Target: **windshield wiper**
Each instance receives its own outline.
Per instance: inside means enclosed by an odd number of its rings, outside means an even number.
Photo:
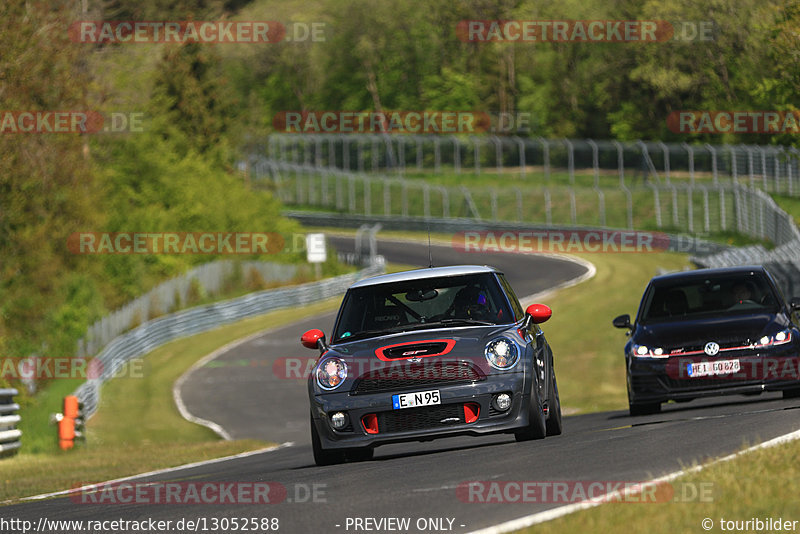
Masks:
[[[446,318],[448,319],[443,319],[430,323],[425,323],[429,326],[433,324],[452,325],[469,325],[492,326],[496,326],[497,323],[472,319],[452,318]]]

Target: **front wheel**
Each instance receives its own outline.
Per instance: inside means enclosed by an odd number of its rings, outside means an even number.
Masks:
[[[538,394],[538,388],[531,392],[529,403],[529,422],[527,426],[515,433],[516,442],[521,442],[538,439],[542,439],[547,435],[546,422],[546,417],[544,413],[543,407]]]
[[[661,412],[661,403],[655,402],[657,403],[629,403],[629,412],[631,416],[638,416],[655,414]]]
[[[322,447],[320,438],[312,417],[311,416],[310,422],[313,454],[316,465],[321,466],[338,464],[345,461],[345,455],[343,451],[339,450],[329,450]]]
[[[560,400],[556,378],[554,369],[551,369],[551,377],[552,375],[551,385],[548,397],[548,411],[546,425],[546,432],[548,436],[560,435],[562,432],[562,418]]]

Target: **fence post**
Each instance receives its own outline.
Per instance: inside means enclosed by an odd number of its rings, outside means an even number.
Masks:
[[[606,217],[605,204],[604,193],[599,187],[595,187],[594,189],[598,196],[599,222],[600,226],[606,227]]]
[[[660,196],[658,187],[653,186],[654,200],[654,207],[655,211],[656,221],[657,228],[662,228],[662,220],[660,200]]]
[[[574,186],[575,182],[574,167],[574,148],[572,143],[568,139],[564,139],[564,142],[567,147],[568,153],[568,167],[569,181],[570,185]]]
[[[517,136],[513,136],[518,145],[519,149],[519,157],[520,175],[522,179],[526,179],[526,165],[525,144],[523,140]]]
[[[712,162],[713,186],[719,186],[718,179],[718,169],[717,156],[715,148],[711,144],[706,144],[705,147],[710,153],[712,158]]]
[[[545,223],[547,227],[552,226],[552,205],[550,192],[548,188],[544,188],[544,193],[545,215]]]
[[[588,138],[587,143],[592,149],[592,160],[594,180],[594,187],[599,189],[599,150],[597,144],[592,140]]]
[[[523,208],[522,193],[519,188],[514,188],[516,199],[516,222],[522,222],[523,218]]]
[[[625,188],[624,167],[624,162],[623,147],[618,141],[614,140],[613,143],[617,150],[617,160],[619,177],[620,183],[620,187],[624,189]]]
[[[666,185],[671,185],[670,168],[670,152],[668,147],[664,142],[659,141],[658,143],[662,148],[664,159],[664,163],[665,181]]]
[[[549,146],[548,142],[543,138],[539,138],[540,143],[542,144],[543,152],[543,164],[545,179],[549,184],[550,178],[550,167]]]
[[[673,226],[677,228],[679,225],[679,215],[678,202],[677,187],[672,186],[671,190],[672,194],[672,214]]]
[[[694,151],[692,146],[685,142],[681,144],[685,149],[689,157],[689,163],[690,183],[690,187],[695,187],[694,158]]]
[[[701,186],[703,196],[704,216],[704,230],[706,233],[710,233],[710,219],[709,200],[709,196],[707,188],[705,186]]]
[[[721,230],[724,231],[727,229],[726,212],[726,202],[725,193],[724,189],[720,188],[719,191],[720,213]]]

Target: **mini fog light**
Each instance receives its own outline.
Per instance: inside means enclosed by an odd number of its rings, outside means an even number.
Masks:
[[[493,401],[495,408],[501,411],[505,411],[509,409],[511,405],[511,396],[506,393],[502,393],[495,396]]]
[[[343,428],[346,423],[346,417],[344,413],[340,412],[336,412],[331,415],[331,422],[334,428],[339,429]]]

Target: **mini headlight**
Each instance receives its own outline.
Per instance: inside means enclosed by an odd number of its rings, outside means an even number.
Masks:
[[[319,386],[325,390],[331,390],[336,388],[342,384],[347,376],[347,367],[345,362],[339,358],[335,357],[330,357],[321,361],[318,365],[316,371],[316,379]]]
[[[502,370],[510,369],[517,363],[519,356],[519,350],[513,341],[504,337],[500,337],[489,342],[485,348],[485,355],[488,362],[492,367]]]

